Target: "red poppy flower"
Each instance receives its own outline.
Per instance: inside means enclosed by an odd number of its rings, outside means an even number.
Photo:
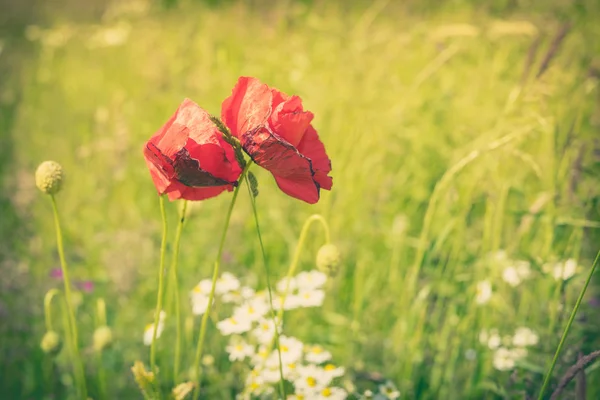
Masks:
[[[320,188],[330,190],[332,186],[332,178],[328,176],[331,169],[331,164],[324,147],[311,123],[314,116],[311,112],[303,110],[301,98],[294,96],[289,96],[260,82],[257,78],[241,77],[232,91],[232,95],[223,102],[221,116],[224,123],[240,141],[244,149],[255,163],[271,172],[281,190],[291,196],[313,204],[319,200]]]
[[[167,193],[170,200],[180,199],[195,200],[201,200],[216,196],[226,190],[231,191],[237,184],[237,180],[242,171],[236,160],[233,147],[222,139],[222,134],[211,120],[209,114],[189,99],[185,99],[171,118],[146,144],[144,151],[144,156],[154,183],[159,194]]]

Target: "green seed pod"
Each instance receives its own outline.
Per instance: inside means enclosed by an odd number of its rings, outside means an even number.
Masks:
[[[41,342],[40,346],[43,351],[51,356],[56,356],[60,351],[62,347],[62,342],[59,335],[54,331],[47,331],[44,335]]]
[[[61,165],[53,161],[45,161],[38,166],[35,174],[36,186],[43,192],[50,195],[58,193],[61,189],[64,178],[63,170]]]
[[[340,262],[340,253],[336,245],[331,244],[327,244],[322,246],[319,250],[317,254],[316,261],[317,268],[321,271],[326,273],[330,276],[336,275],[338,271]]]
[[[112,344],[113,338],[112,330],[107,326],[100,326],[94,331],[93,338],[93,346],[96,351],[101,351],[108,347]]]

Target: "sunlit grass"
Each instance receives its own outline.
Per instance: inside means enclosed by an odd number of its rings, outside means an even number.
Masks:
[[[540,77],[536,77],[562,23],[541,14],[505,15],[503,20],[465,7],[459,12],[443,11],[424,18],[382,1],[367,8],[318,3],[311,8],[298,2],[255,12],[239,4],[213,8],[194,4],[167,11],[152,7],[125,14],[108,12],[100,25],[65,23],[27,31],[39,50],[23,79],[22,98],[11,134],[14,148],[14,205],[31,232],[30,250],[21,256],[29,264],[33,288],[48,289],[48,271],[57,266],[48,203],[35,194],[32,175],[39,161],[53,159],[63,164],[67,177],[60,201],[68,261],[75,279],[94,279],[97,287],[80,312],[81,340],[91,347],[94,295],[107,297],[108,320],[115,333],[115,346],[104,354],[111,393],[136,393],[128,370],[134,360],[148,357],[142,339],[144,325],[152,320],[161,233],[157,196],[142,158],[141,147],[187,96],[215,115],[240,74],[254,76],[286,92],[301,95],[333,162],[334,189],[315,206],[307,206],[281,195],[269,174],[256,169],[260,193],[257,203],[269,265],[276,279],[284,277],[304,219],[315,212],[324,215],[343,256],[343,266],[331,285],[323,309],[302,311],[289,317],[287,330],[308,343],[320,343],[331,350],[337,363],[355,371],[379,372],[395,382],[408,398],[475,398],[508,387],[510,373],[493,370],[493,352],[478,342],[481,329],[499,329],[504,336],[524,325],[541,335],[524,368],[538,385],[584,277],[578,274],[564,285],[542,270],[544,264],[572,258],[580,261],[579,273],[590,267],[589,254],[582,252],[587,225],[597,229],[599,223],[587,220],[598,181],[584,169],[593,162],[593,139],[597,137],[597,78],[588,74],[589,61],[597,51],[588,38],[599,33],[591,18],[574,15],[575,24]],[[229,196],[192,205],[182,236],[179,267],[182,297],[210,273]],[[222,270],[266,282],[248,196],[243,190],[231,220]],[[530,261],[533,275],[514,289],[502,280],[502,269],[490,257],[502,249],[510,259]],[[229,370],[225,343],[210,324],[205,349],[216,358],[217,371]],[[316,228],[301,257],[300,268],[311,269],[324,236]],[[168,325],[158,345],[158,361],[168,371],[175,328]],[[493,296],[486,305],[475,302],[477,282],[490,280]],[[232,382],[211,376],[211,396],[220,396]],[[191,366],[194,341],[185,343],[183,365]],[[176,227],[177,206],[168,204],[169,227]],[[42,337],[44,321],[33,321]],[[190,313],[187,297],[182,302],[186,316]]]

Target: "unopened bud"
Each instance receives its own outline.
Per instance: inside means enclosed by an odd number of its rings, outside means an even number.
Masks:
[[[36,186],[43,192],[47,194],[52,195],[60,191],[64,177],[62,166],[56,162],[52,161],[45,161],[38,166],[35,174]]]
[[[54,356],[58,354],[62,347],[62,342],[57,332],[53,331],[47,331],[44,335],[41,342],[40,346],[44,353]]]
[[[112,330],[107,326],[100,326],[94,331],[93,338],[93,346],[96,351],[101,351],[108,347],[112,344],[113,338]]]
[[[331,244],[327,244],[322,246],[319,250],[317,254],[316,261],[317,268],[321,271],[326,273],[330,276],[334,276],[338,272],[340,261],[340,253],[336,245]]]

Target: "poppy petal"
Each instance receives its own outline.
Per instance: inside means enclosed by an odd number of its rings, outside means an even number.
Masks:
[[[230,191],[234,190],[232,185],[209,187],[192,187],[186,186],[179,182],[173,181],[165,193],[168,195],[170,202],[178,199],[182,199],[194,201],[203,200],[214,197],[226,190]]]
[[[275,107],[269,119],[269,123],[272,130],[287,141],[294,146],[298,145],[314,117],[313,113],[303,110],[302,101],[298,96],[292,96]]]
[[[310,160],[298,152],[295,147],[273,132],[265,125],[242,135],[241,144],[256,164],[270,171],[274,176],[280,188],[290,196],[303,200],[312,204],[317,202],[319,198],[319,186],[313,178],[314,173]]]
[[[221,109],[221,119],[235,137],[239,137],[246,132],[254,129],[266,121],[271,111],[272,94],[268,86],[261,83],[257,78],[244,77],[240,77],[236,85],[232,91],[232,95],[223,101]]]
[[[315,173],[314,178],[322,189],[331,190],[332,184],[332,178],[328,176],[332,169],[331,162],[327,154],[323,143],[321,142],[315,129],[310,124],[297,148],[299,152],[311,160],[313,169]]]

